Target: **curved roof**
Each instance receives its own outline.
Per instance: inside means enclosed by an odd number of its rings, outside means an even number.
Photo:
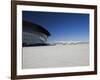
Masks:
[[[26,26],[30,27],[36,30],[36,31],[41,32],[47,35],[48,36],[52,35],[46,30],[46,29],[39,25],[35,23],[23,20],[23,28]]]

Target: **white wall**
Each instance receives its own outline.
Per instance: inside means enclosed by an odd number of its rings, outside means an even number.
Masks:
[[[11,63],[10,62],[11,57],[10,53],[11,55],[10,49],[11,51],[10,46],[11,42],[10,44],[10,39],[11,35],[10,37],[11,32],[10,28],[11,26],[11,22],[10,18],[11,18],[10,14],[11,16],[10,11],[10,0],[0,0],[0,80],[10,80],[10,67]],[[33,0],[36,1],[40,1],[53,2],[66,3],[70,3],[85,4],[98,5],[98,24],[100,21],[100,16],[99,18],[100,14],[100,0]],[[99,80],[100,78],[100,68],[98,70],[98,75],[94,75],[82,76],[78,76],[64,77],[54,78],[50,78],[34,79],[35,80]],[[98,67],[100,67],[100,58],[99,59],[100,55],[100,51],[99,49],[98,51]],[[99,35],[100,33],[100,27],[98,27],[98,33]],[[98,35],[98,41],[100,41],[100,36]],[[98,50],[99,48],[100,46],[100,44],[99,46],[100,42],[98,42]],[[100,26],[100,24],[97,25]]]

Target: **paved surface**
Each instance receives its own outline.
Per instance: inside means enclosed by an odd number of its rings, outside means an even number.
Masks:
[[[72,66],[70,67],[79,66],[85,66],[89,65],[89,44],[84,44],[70,45],[66,44],[68,45],[63,45],[49,46],[45,46],[41,47],[43,46],[35,47],[23,47],[23,68],[43,68],[58,67],[67,67]]]

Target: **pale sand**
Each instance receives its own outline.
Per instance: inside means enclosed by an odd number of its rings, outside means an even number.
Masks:
[[[47,46],[31,47],[23,47],[23,68],[44,68],[59,67],[67,67],[82,66],[88,66],[89,64],[89,44],[79,44],[73,45],[75,44],[68,45],[69,44],[65,45],[61,45],[51,46]]]

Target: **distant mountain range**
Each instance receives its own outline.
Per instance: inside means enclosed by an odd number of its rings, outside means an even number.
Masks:
[[[88,44],[90,42],[78,41],[57,41],[55,42],[49,43],[47,44],[54,45],[63,45],[70,44],[68,45],[73,44]]]
[[[35,46],[49,46],[62,45],[71,45],[84,44],[89,44],[89,42],[77,41],[54,41],[56,42],[52,42],[48,43],[50,42],[45,43],[41,43],[31,44],[27,45],[23,44],[23,47],[28,47],[33,46],[37,47]]]

